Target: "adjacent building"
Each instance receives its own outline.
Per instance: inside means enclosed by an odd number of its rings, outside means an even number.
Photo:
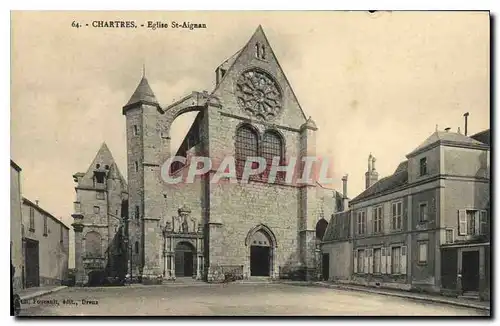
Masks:
[[[350,201],[348,211],[333,215],[323,241],[323,255],[329,255],[323,259],[329,262],[329,278],[355,283],[404,289],[418,289],[427,291],[479,295],[483,298],[489,298],[490,245],[489,240],[490,202],[490,158],[489,131],[470,137],[447,130],[435,132],[420,145],[406,156],[407,160],[401,162],[392,175],[379,180],[375,168],[375,160],[370,154],[366,176],[366,190]]]
[[[127,231],[128,215],[128,201],[127,184],[119,170],[107,145],[103,143],[92,162],[85,172],[75,173],[74,177],[76,197],[74,204],[73,225],[75,236],[75,257],[76,285],[97,284],[102,282],[103,278],[124,279],[129,265],[140,266],[139,243],[135,241],[129,243]],[[130,256],[126,253],[130,250]]]
[[[23,268],[24,264],[23,257],[22,222],[21,201],[21,194],[20,177],[21,169],[12,159],[10,162],[10,176],[11,180],[10,185],[10,215],[11,213],[10,222],[10,253],[11,263],[15,269],[13,280],[13,287],[15,291],[23,287]]]
[[[21,175],[21,168],[11,159],[11,211],[10,250],[11,262],[15,269],[13,284],[14,290],[31,287],[36,287],[48,285],[59,285],[68,279],[69,235],[69,228],[61,221],[39,206],[37,201],[33,202],[22,196],[20,187]]]
[[[22,226],[24,258],[23,275],[25,287],[35,287],[49,285],[60,285],[67,280],[68,276],[69,240],[69,228],[61,221],[39,206],[37,201],[33,202],[24,197],[22,200]]]

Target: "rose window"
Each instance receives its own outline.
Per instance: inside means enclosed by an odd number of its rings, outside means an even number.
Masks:
[[[259,70],[250,70],[243,73],[239,78],[237,82],[237,99],[240,106],[243,109],[248,113],[263,119],[271,119],[277,116],[282,109],[281,105],[282,95],[277,84],[271,76],[264,72]]]

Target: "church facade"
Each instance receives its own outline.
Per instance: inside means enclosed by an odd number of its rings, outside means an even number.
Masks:
[[[193,92],[167,107],[160,105],[145,76],[122,111],[126,119],[127,151],[127,186],[126,190],[127,214],[123,214],[127,242],[135,246],[128,256],[128,274],[141,275],[142,283],[155,283],[161,280],[171,280],[181,277],[191,277],[211,282],[219,280],[225,273],[230,272],[244,278],[255,276],[276,278],[293,271],[302,271],[306,277],[318,277],[319,243],[330,215],[339,209],[343,199],[341,195],[314,182],[306,184],[286,183],[280,174],[270,183],[269,172],[272,164],[285,165],[290,158],[316,157],[316,126],[312,119],[306,117],[260,25],[245,46],[215,69],[216,86],[212,92]],[[234,158],[238,181],[246,158],[256,156],[265,158],[266,168],[262,174],[250,177],[249,182],[232,182],[225,177],[214,183],[215,167],[229,157]],[[195,119],[175,156],[187,158],[185,163],[176,162],[170,166],[164,164],[172,158],[170,128],[175,119],[186,112],[198,112]],[[211,169],[189,182],[182,181],[194,156],[208,157],[213,164]],[[164,182],[165,171],[172,178],[179,177],[181,181],[174,184]]]

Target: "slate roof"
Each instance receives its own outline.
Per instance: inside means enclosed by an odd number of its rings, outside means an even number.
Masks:
[[[146,78],[144,77],[143,77],[140,82],[132,96],[126,105],[127,106],[137,103],[142,102],[150,103],[159,105],[154,93],[151,88]]]
[[[408,180],[407,161],[400,163],[395,173],[387,177],[381,179],[370,187],[354,198],[351,202],[356,202],[364,199],[374,195],[380,193],[403,186],[403,185],[407,184]]]
[[[434,144],[438,142],[444,141],[445,142],[452,143],[460,145],[481,145],[481,142],[472,138],[459,133],[442,131],[436,131],[430,136],[420,145],[409,154],[406,156],[410,156],[417,153]]]
[[[347,239],[349,237],[350,221],[350,215],[351,211],[349,210],[333,214],[325,231],[322,241],[327,241]]]
[[[490,134],[490,129],[488,129],[481,132],[475,134],[469,137],[474,139],[490,146],[491,135]]]

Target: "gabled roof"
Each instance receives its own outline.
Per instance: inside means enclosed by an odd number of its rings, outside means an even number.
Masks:
[[[159,102],[157,101],[156,97],[149,84],[145,76],[144,78],[144,75],[132,96],[125,106],[125,107],[138,103],[144,103],[158,105],[159,107]]]
[[[356,197],[350,201],[352,203],[357,202],[380,193],[382,193],[392,189],[395,189],[405,185],[408,181],[407,161],[400,163],[395,173],[387,177],[381,179]]]
[[[75,178],[75,182],[78,182],[78,186],[83,187],[93,185],[92,180],[97,164],[101,164],[99,168],[103,171],[106,170],[105,166],[108,165],[109,174],[109,178],[121,181],[122,187],[126,188],[127,184],[116,163],[111,152],[104,141],[85,173],[76,173],[72,176]]]
[[[475,134],[469,137],[474,139],[490,146],[491,135],[490,134],[490,129],[488,129],[481,132]]]
[[[474,145],[482,145],[482,143],[472,138],[459,133],[442,131],[435,131],[432,135],[428,137],[425,141],[410,153],[406,157],[411,156],[416,154],[428,148],[437,143],[443,142],[444,143],[450,144],[467,146]]]
[[[227,66],[227,71],[229,72],[233,67],[238,60],[249,48],[250,43],[255,40],[259,39],[265,42],[266,48],[268,48],[271,56],[275,58],[276,65],[277,65],[280,72],[281,72],[286,83],[290,88],[290,90],[294,99],[297,104],[301,114],[305,120],[307,120],[306,116],[289,81],[284,72],[279,62],[276,57],[267,37],[261,25],[259,25],[252,36],[241,49],[223,63],[219,67],[223,65]],[[212,96],[216,95],[217,91],[229,74],[226,73],[215,87],[211,94]]]

